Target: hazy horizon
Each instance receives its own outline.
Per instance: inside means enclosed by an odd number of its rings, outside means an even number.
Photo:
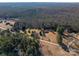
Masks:
[[[0,7],[5,7],[3,6],[8,7],[6,6],[13,7],[19,7],[23,6],[30,7],[44,7],[42,6],[47,7],[72,7],[70,6],[74,7],[78,7],[79,5],[79,3],[71,3],[63,2],[65,3],[59,2],[61,3],[57,2],[2,2],[1,4],[0,2]]]

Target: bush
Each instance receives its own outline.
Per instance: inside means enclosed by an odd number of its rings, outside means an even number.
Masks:
[[[45,36],[45,33],[43,29],[40,33],[40,36]]]

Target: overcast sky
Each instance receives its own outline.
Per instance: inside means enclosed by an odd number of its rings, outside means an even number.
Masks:
[[[0,2],[79,2],[79,0],[0,0]]]

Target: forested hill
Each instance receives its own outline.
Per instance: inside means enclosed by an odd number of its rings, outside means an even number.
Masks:
[[[34,3],[30,2],[28,3],[0,3],[0,18],[12,18],[10,17],[15,18],[19,18],[17,17],[22,18],[27,18],[29,16],[31,19],[31,16],[35,15],[33,16],[38,15],[39,15],[40,18],[42,14],[44,16],[48,15],[51,16],[49,15],[58,14],[62,14],[66,12],[68,12],[66,14],[70,12],[72,13],[76,11],[76,10],[73,11],[73,7],[74,9],[76,8],[78,12],[79,6],[78,8],[79,4],[77,3],[55,3],[47,2],[49,3],[39,2],[38,3],[32,2]],[[71,9],[70,10],[70,8],[71,8]],[[47,15],[44,15],[45,14]]]
[[[53,25],[60,24],[66,26],[71,26],[74,30],[79,31],[79,26],[78,28],[79,24],[79,3],[43,3],[39,2],[41,3],[0,3],[0,18],[20,18],[21,20],[21,22],[25,22],[25,24],[29,24],[27,25],[34,27],[38,24],[38,26],[42,27],[41,26],[43,25],[48,28],[49,27],[53,27],[51,26],[57,27]],[[25,20],[22,20],[23,19]]]

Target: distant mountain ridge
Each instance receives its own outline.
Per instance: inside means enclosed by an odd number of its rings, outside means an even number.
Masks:
[[[47,2],[29,2],[25,3],[27,2],[24,2],[20,3],[0,3],[0,7],[13,7],[11,8],[16,7],[78,7],[79,5],[79,3],[59,3]]]

